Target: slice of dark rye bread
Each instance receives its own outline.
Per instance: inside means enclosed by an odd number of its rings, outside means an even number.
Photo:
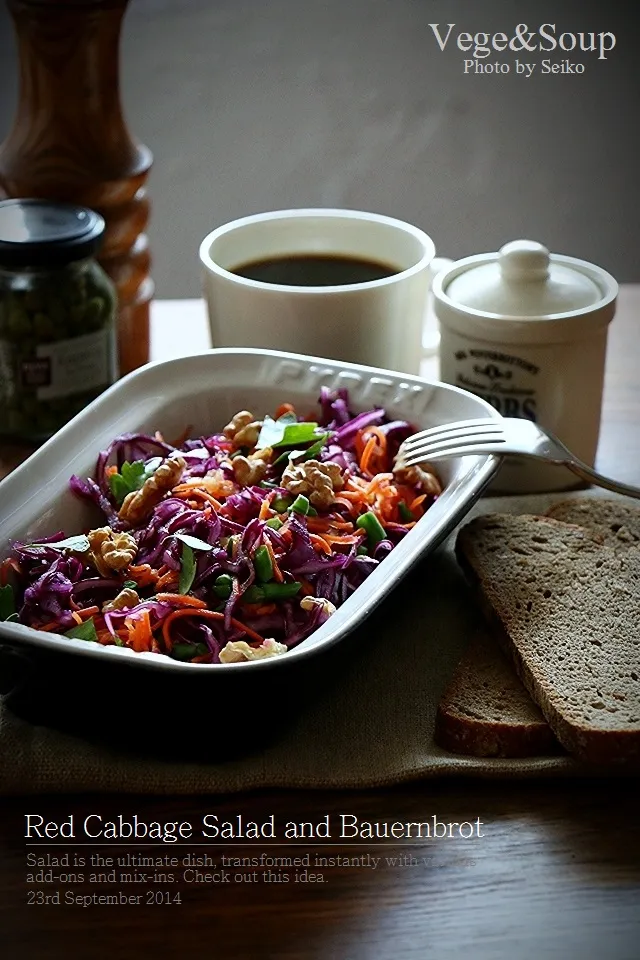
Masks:
[[[557,753],[560,747],[542,713],[532,700],[494,639],[482,630],[469,644],[440,700],[436,714],[435,739],[440,746],[452,752],[479,757],[495,757],[512,758]],[[623,500],[598,497],[584,497],[559,502],[550,508],[546,515],[562,521],[581,525],[596,533],[605,543],[624,549],[640,545],[640,507]]]
[[[585,497],[558,502],[546,511],[546,516],[565,522],[582,526],[603,539],[604,543],[620,550],[640,547],[640,505],[602,497]]]
[[[477,592],[485,613],[505,651],[560,742],[577,758],[598,763],[624,761],[636,764],[640,761],[640,549],[618,550],[602,542],[602,536],[549,517],[496,515],[477,518],[459,532],[456,547],[458,559]]]
[[[435,741],[442,747],[452,752],[479,757],[513,758],[557,754],[561,749],[539,708],[532,700],[494,640],[484,632],[479,632],[472,640],[459,663],[438,705],[435,724]]]

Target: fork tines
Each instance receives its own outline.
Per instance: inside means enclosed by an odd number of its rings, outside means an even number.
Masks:
[[[465,447],[473,447],[479,444],[495,447],[505,442],[504,428],[500,420],[493,418],[482,418],[447,423],[420,432],[410,437],[401,445],[396,460],[396,465],[408,467],[440,455],[448,457],[465,455]]]

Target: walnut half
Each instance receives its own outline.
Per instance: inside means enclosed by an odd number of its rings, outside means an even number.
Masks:
[[[436,496],[442,494],[442,487],[435,473],[431,468],[427,462],[421,464],[409,467],[398,467],[394,468],[393,473],[396,480],[400,483],[412,485],[418,488],[424,493]]]
[[[87,535],[90,547],[87,557],[102,577],[110,577],[113,571],[121,571],[130,565],[136,556],[138,547],[134,537],[127,533],[115,532],[109,527],[92,529]]]
[[[252,647],[245,641],[231,641],[226,644],[224,648],[220,651],[219,658],[222,663],[227,663],[246,662],[265,658],[280,655],[287,652],[287,646],[267,637],[258,647]]]
[[[130,493],[125,497],[119,512],[119,518],[126,521],[134,526],[151,514],[154,508],[163,498],[179,481],[185,468],[185,461],[179,454],[175,453],[166,458],[160,465],[152,476],[147,479],[141,489]]]
[[[135,606],[140,602],[140,598],[136,590],[132,588],[124,587],[112,601],[105,602],[102,607],[102,612],[106,613],[118,610],[128,609]]]
[[[289,463],[282,476],[281,485],[293,494],[307,496],[311,504],[317,507],[328,508],[335,500],[334,492],[342,489],[344,482],[339,465],[331,462],[321,462],[311,459],[298,464]]]
[[[267,470],[267,465],[262,459],[249,459],[241,455],[234,457],[231,463],[235,480],[240,486],[250,486],[258,484],[265,477]]]
[[[236,447],[242,447],[253,448],[256,443],[262,427],[262,421],[254,420],[253,414],[249,411],[243,410],[235,414],[231,421],[226,425],[223,431],[224,435],[233,442]]]
[[[332,616],[336,611],[336,606],[329,600],[325,598],[321,598],[310,596],[305,596],[300,601],[300,608],[308,612],[320,607],[323,614],[327,617]]]

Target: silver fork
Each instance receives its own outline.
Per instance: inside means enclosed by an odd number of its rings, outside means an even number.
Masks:
[[[401,445],[396,460],[396,466],[407,467],[424,462],[473,455],[491,454],[524,456],[567,467],[587,482],[640,500],[640,489],[608,478],[597,472],[573,455],[564,444],[553,435],[529,420],[514,418],[485,418],[453,422],[422,431],[410,437]]]

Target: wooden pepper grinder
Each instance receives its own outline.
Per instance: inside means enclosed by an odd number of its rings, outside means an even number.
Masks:
[[[131,138],[122,115],[119,90],[119,42],[122,19],[129,0],[6,0],[16,28],[20,66],[19,104],[12,129],[0,149],[0,193],[8,197],[44,197],[81,204],[100,212],[106,221],[105,240],[98,259],[115,284],[119,298],[118,337],[121,374],[132,370],[149,360],[149,307],[154,287],[149,275],[150,259],[145,228],[150,214],[145,184],[152,161],[151,151]]]

